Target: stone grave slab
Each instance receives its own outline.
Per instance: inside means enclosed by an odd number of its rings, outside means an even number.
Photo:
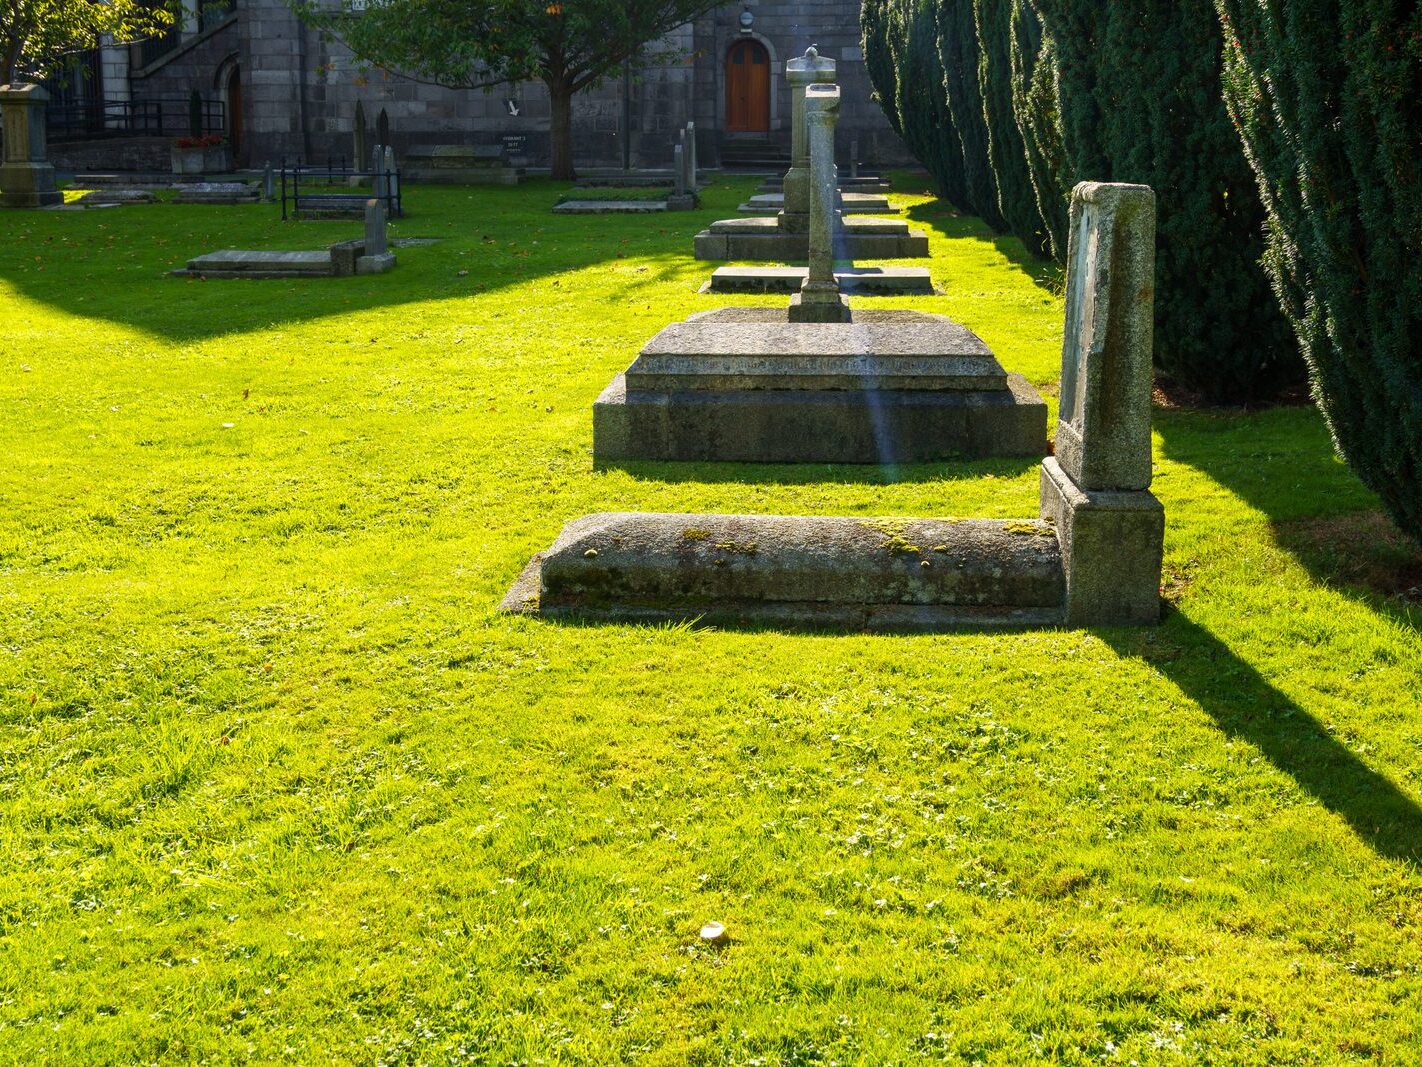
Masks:
[[[154,193],[145,189],[114,187],[107,187],[86,192],[78,198],[77,203],[87,207],[104,207],[121,205],[154,203],[158,200]]]
[[[882,631],[1006,628],[1057,625],[1062,621],[1064,592],[1059,545],[1051,526],[1043,521],[853,518],[606,513],[570,521],[548,552],[536,555],[503,600],[502,610],[554,618],[583,616],[634,622],[698,619],[715,624],[749,624]]]
[[[193,183],[180,183],[174,186],[178,191],[175,202],[181,204],[204,204],[227,205],[250,204],[260,202],[261,192],[259,187],[242,182],[195,182]]]
[[[662,200],[567,200],[556,205],[553,209],[554,214],[573,215],[604,214],[644,214],[661,213],[667,211],[667,202]]]
[[[402,177],[404,181],[420,184],[486,184],[517,185],[521,179],[520,170],[508,164],[502,145],[425,145],[411,148],[405,157]]]

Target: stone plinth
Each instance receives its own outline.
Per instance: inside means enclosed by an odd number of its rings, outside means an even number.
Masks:
[[[40,85],[0,85],[0,111],[3,115],[4,133],[4,156],[0,166],[0,205],[7,207],[35,208],[63,203],[63,195],[57,188],[54,169],[46,158],[45,108],[50,96]]]
[[[899,209],[891,205],[886,197],[880,194],[841,192],[838,199],[838,210],[844,215],[863,214],[899,214]],[[757,194],[739,206],[737,211],[743,214],[775,215],[783,208],[784,194]]]
[[[694,237],[694,254],[697,259],[740,261],[791,261],[808,259],[809,246],[808,234],[787,233],[780,229],[776,218],[747,217],[717,221]],[[910,231],[905,222],[864,216],[842,218],[836,253],[836,259],[882,259],[927,258],[929,254],[928,237],[921,231]]]
[[[1059,625],[1064,590],[1058,545],[1049,525],[1034,521],[841,518],[610,513],[591,515],[569,523],[549,550],[535,557],[503,600],[502,610],[556,618],[581,616],[618,621],[652,621],[698,618],[711,623],[891,631]]]
[[[925,268],[907,267],[841,267],[834,272],[841,292],[866,295],[933,295],[935,291],[929,271]],[[704,291],[716,293],[797,293],[807,276],[807,267],[769,266],[728,266],[715,269]]]
[[[706,313],[666,328],[649,343],[624,375],[618,375],[594,405],[594,458],[599,462],[646,460],[769,462],[828,462],[882,464],[933,461],[962,456],[1012,455],[1039,456],[1045,451],[1046,407],[1024,378],[1006,374],[981,339],[945,317],[909,311],[857,311],[851,323],[790,323],[782,310],[735,308]]]
[[[414,147],[406,154],[402,180],[417,184],[488,184],[517,185],[520,180],[520,172],[506,162],[501,145],[440,145]]]

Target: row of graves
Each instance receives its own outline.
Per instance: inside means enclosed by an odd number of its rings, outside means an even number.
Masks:
[[[638,513],[599,513],[570,520],[550,548],[535,555],[503,599],[502,611],[545,617],[638,622],[699,619],[712,624],[888,631],[1148,624],[1157,622],[1165,511],[1152,493],[1150,412],[1155,196],[1144,186],[1084,182],[1073,191],[1060,407],[1054,455],[1047,455],[1046,407],[1026,379],[1007,373],[981,338],[944,316],[913,311],[850,309],[836,261],[856,235],[890,239],[866,247],[915,248],[920,236],[901,232],[857,234],[844,212],[833,148],[840,96],[831,65],[810,51],[786,70],[795,86],[795,146],[780,213],[751,230],[710,230],[712,237],[762,238],[778,249],[803,249],[797,288],[783,309],[734,307],[705,312],[663,328],[599,397],[593,409],[594,459],[600,466],[643,461],[901,464],[971,456],[1041,456],[1039,513],[1015,520]],[[709,251],[706,233],[695,241],[699,257]]]

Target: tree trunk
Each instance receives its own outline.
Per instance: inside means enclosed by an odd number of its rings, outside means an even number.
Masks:
[[[551,107],[551,177],[556,180],[572,180],[576,177],[573,159],[572,132],[572,92],[565,83],[548,82]]]

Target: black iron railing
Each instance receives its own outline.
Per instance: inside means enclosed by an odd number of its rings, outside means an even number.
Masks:
[[[106,137],[151,136],[192,136],[192,98],[174,95],[127,101],[86,101],[47,107],[46,112],[47,137],[50,141],[83,140]],[[201,106],[202,136],[225,135],[227,131],[225,102],[217,99],[204,99]]]
[[[292,166],[283,161],[280,171],[280,192],[283,220],[293,217],[299,219],[303,213],[361,213],[365,202],[372,199],[384,200],[388,218],[398,218],[403,216],[400,174],[398,170],[356,170],[345,167],[345,159],[328,160],[325,166],[306,165],[299,162]]]

